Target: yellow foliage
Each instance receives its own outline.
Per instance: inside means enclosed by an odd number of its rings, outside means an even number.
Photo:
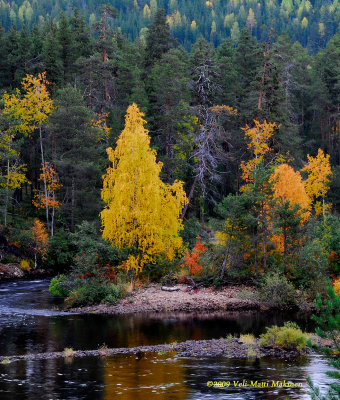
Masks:
[[[316,157],[314,158],[308,154],[308,164],[301,171],[308,171],[308,177],[306,183],[306,190],[311,199],[314,197],[324,196],[329,189],[330,176],[332,174],[329,155],[325,155],[322,149],[319,149]]]
[[[334,290],[338,297],[340,297],[340,278],[336,279],[333,283],[333,286]]]
[[[24,259],[25,260],[21,260],[20,265],[21,269],[26,271],[30,271],[31,270],[30,263],[28,260]]]
[[[107,206],[101,213],[103,232],[103,238],[109,241],[118,248],[133,248],[143,255],[142,258],[135,258],[130,256],[123,267],[129,269],[134,268],[140,271],[146,262],[152,262],[157,255],[162,255],[172,261],[183,244],[178,232],[183,228],[180,217],[181,211],[188,200],[184,191],[182,182],[176,180],[172,185],[164,184],[159,177],[162,167],[162,163],[156,161],[156,152],[150,149],[150,139],[144,126],[146,122],[143,118],[144,114],[140,112],[136,104],[128,107],[125,119],[125,127],[118,139],[116,149],[108,148],[107,153],[112,165],[103,177],[104,181],[101,196]]]
[[[331,212],[332,206],[331,204],[327,203],[323,204],[319,201],[316,201],[314,205],[315,215],[317,216],[321,216],[319,215],[323,214],[323,207],[325,210],[325,214],[329,214]]]
[[[195,20],[194,19],[191,23],[191,27],[190,25],[192,31],[195,31],[197,28],[197,24]]]
[[[329,184],[332,173],[329,155],[325,155],[322,149],[319,149],[316,157],[315,158],[309,155],[307,156],[308,160],[308,164],[301,171],[306,171],[308,175],[306,182],[306,191],[311,200],[312,201],[320,196],[323,200],[323,204],[326,195],[329,189]],[[316,203],[315,207],[316,213],[318,209],[318,203]],[[323,211],[326,212],[326,206],[325,206]]]
[[[18,89],[14,94],[5,93],[3,97],[4,101],[4,113],[8,115],[12,118],[17,121],[12,127],[12,129],[27,135],[30,134],[41,126],[47,119],[53,108],[53,102],[49,95],[46,86],[48,83],[46,80],[46,74],[45,72],[35,77],[32,75],[26,75],[22,82],[22,87],[24,92],[23,96]]]
[[[0,187],[7,189],[12,189],[14,190],[20,188],[24,183],[28,181],[25,175],[26,171],[26,166],[23,164],[19,164],[18,160],[16,160],[14,164],[10,165],[8,162],[7,174],[1,176],[0,185]]]
[[[244,128],[241,129],[245,131],[245,135],[250,141],[248,144],[248,148],[255,157],[246,163],[242,162],[241,165],[242,175],[242,179],[246,181],[247,183],[252,182],[251,174],[256,168],[259,163],[264,159],[264,155],[271,150],[268,143],[273,134],[275,129],[278,127],[276,123],[273,123],[265,121],[262,123],[254,119],[255,126],[251,129],[248,125]],[[243,191],[245,188],[243,186]]]
[[[94,128],[98,128],[98,129],[100,133],[98,139],[98,141],[102,141],[104,140],[108,141],[109,139],[111,128],[107,126],[106,121],[108,117],[109,113],[101,113],[103,114],[98,114],[98,119],[96,120],[92,120],[91,123]]]

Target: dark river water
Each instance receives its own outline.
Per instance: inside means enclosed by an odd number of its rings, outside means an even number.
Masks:
[[[170,354],[146,354],[141,358],[134,356],[88,357],[71,361],[60,359],[25,361],[14,361],[7,365],[0,365],[0,400],[25,399],[39,400],[94,399],[147,399],[174,399],[309,399],[309,389],[306,380],[308,376],[323,390],[332,382],[325,372],[331,369],[327,361],[321,356],[316,354],[293,361],[268,359],[258,360],[229,359],[222,357],[180,358]],[[15,355],[40,352],[61,351],[68,346],[74,349],[96,349],[103,345],[110,347],[130,347],[142,345],[178,342],[190,339],[204,339],[225,337],[229,334],[252,333],[257,336],[268,326],[275,324],[281,325],[284,321],[293,320],[306,330],[313,331],[308,315],[301,314],[244,312],[240,313],[202,314],[152,314],[137,316],[72,315],[56,311],[61,302],[48,294],[48,280],[0,283],[0,355]],[[300,382],[303,387],[291,388],[272,387],[272,380]],[[231,382],[229,387],[216,388],[207,386],[208,381],[220,381]],[[269,382],[268,387],[250,387],[250,381]],[[244,387],[235,387],[234,382],[246,380]]]

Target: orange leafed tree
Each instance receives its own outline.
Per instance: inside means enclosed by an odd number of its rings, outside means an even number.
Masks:
[[[184,259],[184,263],[180,266],[183,268],[188,267],[189,270],[192,275],[197,275],[201,273],[203,269],[202,265],[199,264],[201,258],[204,253],[208,248],[208,247],[203,244],[201,240],[200,236],[197,236],[197,240],[194,248],[193,249],[192,253],[187,252]]]
[[[287,263],[288,246],[290,230],[294,224],[297,226],[304,224],[308,219],[310,215],[310,200],[306,192],[304,183],[300,174],[300,173],[287,164],[280,164],[275,170],[270,179],[273,184],[273,196],[279,209],[281,234],[274,234],[271,239],[275,244],[277,250],[283,253],[286,266]],[[301,209],[296,209],[297,204]]]
[[[310,214],[310,200],[306,192],[305,186],[300,173],[287,164],[280,164],[275,170],[271,178],[274,183],[273,185],[274,191],[274,198],[281,202],[289,201],[291,205],[298,204],[301,208],[301,212],[302,220],[305,221],[309,218]]]
[[[44,258],[47,252],[48,242],[49,244],[48,234],[46,229],[44,225],[40,220],[36,218],[34,221],[34,224],[31,230],[34,242],[35,267],[36,269],[37,265],[37,257],[39,253],[43,259]]]
[[[42,168],[42,172],[40,176],[39,180],[46,183],[46,191],[36,193],[33,203],[36,207],[41,208],[47,208],[52,210],[51,223],[51,236],[53,236],[54,230],[54,222],[55,210],[59,208],[61,204],[56,198],[56,191],[63,186],[59,183],[59,178],[57,173],[53,167],[49,162],[45,162],[44,166]]]
[[[319,149],[316,157],[308,156],[308,164],[301,170],[307,172],[308,176],[306,182],[306,191],[311,200],[312,201],[316,200],[314,207],[317,215],[322,212],[324,219],[327,208],[325,202],[325,198],[327,193],[329,189],[329,184],[332,173],[330,161],[330,156],[324,153],[322,149]],[[319,201],[315,199],[321,197],[322,201],[322,205]]]

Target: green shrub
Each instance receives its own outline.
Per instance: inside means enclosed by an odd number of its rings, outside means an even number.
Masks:
[[[50,284],[49,286],[49,290],[52,295],[60,296],[66,298],[69,294],[69,290],[65,287],[67,284],[67,279],[65,275],[62,274],[57,277],[52,279]]]
[[[6,264],[17,263],[18,261],[16,257],[11,255],[6,255],[2,258],[1,262],[4,264]]]
[[[319,240],[313,240],[312,242],[308,243],[302,248],[298,257],[296,260],[295,268],[297,283],[301,288],[306,289],[311,298],[315,298],[317,292],[325,293],[327,285],[329,284],[329,280],[327,279],[329,262],[328,261],[328,254],[324,247],[323,243]]]
[[[292,305],[296,302],[294,298],[295,293],[293,285],[289,282],[285,276],[279,273],[272,273],[266,275],[262,281],[259,295],[261,300],[274,307],[279,307],[283,306]]]
[[[176,268],[175,267],[176,261],[178,262],[179,261],[175,259],[174,261],[170,261],[164,258],[158,257],[157,256],[157,261],[154,263],[145,264],[143,268],[143,275],[148,277],[150,280],[157,281],[161,280],[164,277],[172,274],[176,272]]]
[[[116,304],[123,296],[125,292],[125,287],[122,285],[118,285],[107,283],[100,282],[94,278],[84,282],[79,283],[78,287],[73,290],[65,300],[66,307],[81,306],[103,303]]]
[[[108,288],[108,292],[104,299],[103,300],[104,303],[112,304],[116,304],[123,296],[125,292],[125,289],[123,285],[119,285],[111,284]]]
[[[269,328],[266,328],[266,332],[260,336],[260,346],[275,346],[286,349],[296,349],[300,351],[307,346],[307,336],[295,323],[291,322],[286,322],[283,327],[273,326]]]
[[[45,267],[54,269],[56,271],[62,271],[68,269],[72,264],[74,257],[74,248],[72,248],[70,241],[70,234],[64,230],[62,228],[56,232],[54,236],[50,238],[49,242],[49,246],[44,263]]]

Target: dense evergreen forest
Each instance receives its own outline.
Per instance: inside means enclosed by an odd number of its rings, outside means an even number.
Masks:
[[[214,0],[149,0],[113,0],[109,3],[117,9],[117,19],[109,21],[109,25],[126,35],[131,41],[139,37],[145,37],[147,27],[154,16],[158,8],[164,8],[172,34],[187,50],[202,35],[217,46],[227,37],[230,37],[234,45],[238,42],[241,30],[246,26],[258,40],[267,41],[271,30],[278,33],[287,32],[293,42],[298,41],[311,52],[317,52],[319,48],[324,46],[337,30],[340,18],[340,3],[336,0],[323,1],[319,0],[232,0],[228,1]],[[93,25],[100,20],[100,7],[106,1],[98,0],[94,1],[90,0],[85,1],[75,0],[70,1],[60,0],[55,1],[45,0],[38,1],[18,0],[9,2],[2,0],[0,4],[0,22],[7,31],[15,24],[20,30],[24,25],[30,30],[35,24],[42,28],[50,17],[55,21],[59,19],[59,14],[63,11],[67,16],[71,15],[74,8],[78,8],[88,24]]]
[[[323,349],[339,371],[340,245],[340,3],[336,0],[229,1],[151,0],[113,0],[112,5],[97,1],[0,1],[0,216],[0,279],[49,275],[53,279],[40,282],[34,278],[23,293],[16,281],[3,290],[0,312],[5,318],[3,336],[8,339],[8,321],[24,314],[25,333],[8,342],[7,350],[28,336],[27,351],[32,352],[31,336],[45,336],[26,330],[28,310],[17,308],[17,303],[35,298],[37,291],[27,296],[37,283],[64,298],[64,309],[90,305],[85,311],[117,313],[191,311],[197,313],[211,311],[287,309],[312,310],[314,301],[319,336],[329,342],[314,342],[315,346],[334,344]],[[277,354],[281,359],[304,354],[308,336],[293,321],[286,321],[285,325],[268,327],[259,340],[247,333],[219,339],[216,355],[240,356],[241,345],[248,345],[246,359],[253,359],[257,374],[260,356]],[[32,317],[41,316],[43,331],[50,330],[59,339],[64,336],[55,327],[57,311],[34,310]],[[113,321],[117,322],[119,337],[126,334],[116,316],[107,325],[110,340],[116,340]],[[67,346],[62,353],[47,353],[46,357],[62,356],[70,360],[76,352]],[[144,339],[131,318],[127,336]],[[326,398],[339,398],[340,384],[332,384]],[[309,379],[313,399],[321,398],[318,387]],[[15,356],[0,356],[0,365],[5,368]],[[104,343],[95,354],[106,357],[109,349]],[[59,325],[69,338],[73,336],[71,325]],[[77,327],[87,341],[86,330],[77,318]],[[224,321],[208,317],[209,328]],[[136,361],[147,350],[136,347]],[[254,345],[270,351],[259,356]],[[52,342],[47,334],[46,349],[50,351]],[[189,382],[181,371],[180,382]],[[248,315],[239,324],[248,325]],[[203,357],[211,352],[204,346]],[[54,324],[46,325],[46,315]],[[234,354],[227,348],[236,345]],[[329,375],[339,380],[338,372]],[[166,318],[164,331],[170,329]],[[224,353],[218,347],[227,345]]]
[[[159,278],[180,264],[188,269],[187,274],[218,283],[227,275],[234,278],[264,276],[268,285],[278,280],[279,284],[304,288],[313,292],[325,286],[328,278],[337,276],[340,253],[340,222],[337,216],[340,204],[339,76],[340,36],[336,31],[337,3],[317,4],[284,2],[270,14],[270,1],[263,15],[255,3],[253,23],[241,2],[227,3],[227,9],[235,16],[225,19],[222,2],[204,3],[209,15],[218,15],[225,27],[225,39],[217,19],[216,38],[197,28],[197,34],[193,35],[193,25],[179,29],[161,8],[150,12],[151,22],[137,10],[144,7],[134,2],[136,12],[124,21],[135,33],[123,28],[121,12],[108,4],[96,9],[95,22],[90,29],[82,13],[76,10],[28,27],[49,5],[35,2],[31,14],[26,12],[28,1],[13,7],[18,28],[6,21],[0,33],[1,148],[1,222],[11,255],[3,255],[3,262],[19,261],[27,269],[43,265],[58,271],[73,267],[73,283],[68,282],[64,294],[72,292],[75,281],[95,276],[101,281],[115,281],[121,265],[127,270],[146,271],[150,278]],[[135,188],[142,182],[140,196],[150,201],[136,208],[136,195],[117,182],[134,181],[134,170],[141,173]],[[134,143],[142,161],[128,157],[126,143]],[[280,25],[264,29],[264,23],[280,14]],[[182,2],[181,14],[201,11]],[[278,34],[286,17],[288,33]],[[189,52],[178,41],[194,43]],[[87,302],[77,294],[71,303]],[[177,3],[170,2],[166,9],[177,10]],[[141,36],[137,32],[143,24],[148,26]],[[196,17],[198,27],[209,24]],[[101,216],[104,241],[99,237]],[[94,301],[102,300],[106,293],[100,292]],[[240,22],[237,35],[230,29]],[[54,13],[64,6],[55,2]],[[85,14],[95,6],[89,2]],[[124,33],[137,39],[132,42]]]

